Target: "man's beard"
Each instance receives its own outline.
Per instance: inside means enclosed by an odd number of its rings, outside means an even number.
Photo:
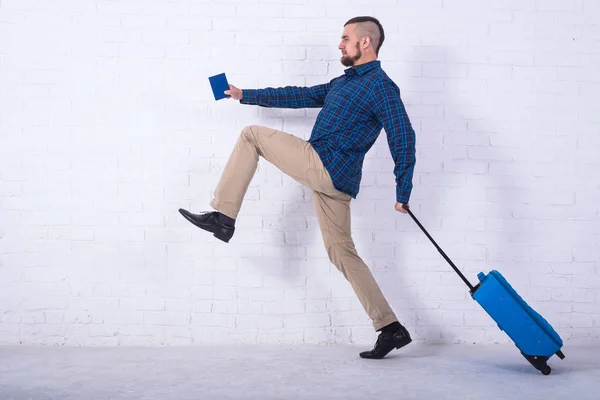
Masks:
[[[355,62],[359,59],[360,59],[362,55],[358,42],[356,44],[356,55],[353,57],[346,56],[342,56],[341,61],[341,63],[345,66],[350,67],[354,66]]]

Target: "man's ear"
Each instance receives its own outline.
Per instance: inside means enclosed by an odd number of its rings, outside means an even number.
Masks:
[[[371,42],[371,38],[368,36],[367,36],[362,39],[362,44],[363,49],[366,49]]]

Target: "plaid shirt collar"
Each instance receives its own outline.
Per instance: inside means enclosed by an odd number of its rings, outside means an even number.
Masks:
[[[373,70],[372,69],[380,67],[380,62],[379,60],[375,60],[370,62],[356,66],[354,66],[343,71],[348,76],[353,76],[357,74],[362,75],[369,71]]]

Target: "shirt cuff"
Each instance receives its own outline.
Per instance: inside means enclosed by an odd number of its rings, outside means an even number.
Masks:
[[[242,92],[242,98],[240,101],[241,104],[256,104],[257,100],[257,90],[255,89],[243,89]]]
[[[410,192],[407,193],[404,189],[403,191],[402,188],[397,186],[396,190],[397,200],[398,203],[407,204],[409,201],[410,196]]]

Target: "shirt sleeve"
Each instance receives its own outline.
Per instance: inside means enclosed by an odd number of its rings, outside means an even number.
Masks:
[[[309,87],[304,87],[290,86],[275,88],[270,87],[263,89],[242,89],[243,96],[240,102],[242,104],[257,105],[270,108],[318,108],[324,105],[325,99],[333,81],[327,83]]]
[[[412,181],[416,159],[415,152],[415,133],[408,116],[400,96],[400,92],[398,88],[393,82],[387,80],[383,80],[377,84],[373,93],[373,97],[374,111],[378,120],[382,123],[387,135],[387,139],[391,154],[395,165],[394,172],[396,183],[396,201],[404,204],[408,203],[413,186]]]

